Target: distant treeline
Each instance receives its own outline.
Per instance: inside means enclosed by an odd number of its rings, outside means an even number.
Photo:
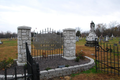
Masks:
[[[17,37],[17,33],[12,33],[9,31],[5,32],[0,32],[0,38],[16,38]],[[31,36],[32,38],[34,34],[37,34],[35,32],[31,32]],[[58,32],[55,34],[63,36],[63,34],[59,32]]]
[[[110,38],[112,35],[112,34],[116,37],[120,37],[120,24],[116,26],[107,28],[106,29],[105,25],[101,24],[98,24],[96,30],[95,28],[95,32],[99,38],[101,35],[104,36],[108,35]]]
[[[98,37],[100,37],[102,34],[103,37],[107,35],[110,37],[112,36],[112,34],[116,37],[120,37],[120,24],[115,22],[111,22],[108,26],[107,28],[107,25],[103,23],[97,24],[96,24],[95,28],[95,32]],[[17,35],[16,33],[12,33],[9,31],[6,32],[2,33],[4,32],[0,32],[0,38],[12,38],[10,37],[14,38],[18,36]],[[81,29],[76,29],[76,36],[79,36],[84,37],[88,36],[89,32],[90,31],[82,32],[81,33]],[[63,32],[62,32],[56,31],[58,32],[54,32],[55,34],[63,36]],[[31,37],[35,36],[33,35],[36,34],[35,32],[31,32]]]
[[[114,23],[109,24],[108,29],[106,25],[107,24],[100,23],[102,24],[97,24],[95,30],[96,35],[99,37],[102,35],[103,37],[107,35],[110,37],[112,36],[112,33],[114,37],[120,37],[120,24],[115,25],[115,23],[113,24]],[[89,32],[90,31],[85,31],[87,32],[83,32],[80,34],[84,37],[88,36]]]
[[[15,33],[13,33],[9,31],[5,32],[0,32],[0,38],[16,38],[17,36],[17,34]]]

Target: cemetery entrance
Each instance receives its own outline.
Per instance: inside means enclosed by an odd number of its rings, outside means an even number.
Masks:
[[[96,64],[96,71],[99,71],[104,72],[109,74],[120,75],[120,57],[119,59],[120,55],[119,50],[120,52],[119,48],[120,48],[119,46],[112,45],[114,44],[104,43],[99,43],[99,44],[95,46],[95,58],[96,62],[95,60]]]
[[[32,38],[32,46],[31,50],[32,48],[31,52],[32,56],[37,60],[41,61],[47,59],[45,60],[49,59],[53,59],[57,57],[55,56],[59,57],[63,56],[63,38],[61,34],[62,33],[57,33],[54,31],[50,29],[45,29],[43,32],[43,30],[39,32],[41,33],[34,33],[34,36]]]

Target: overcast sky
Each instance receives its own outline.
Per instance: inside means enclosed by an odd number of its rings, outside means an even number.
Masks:
[[[118,21],[116,22],[120,23],[120,0],[0,0],[0,31],[7,32],[5,31],[17,32],[17,27],[20,26],[27,26],[32,27],[32,31],[39,31],[46,28],[51,28],[55,30],[61,30],[67,28],[72,28],[81,27],[79,28],[83,31],[89,31],[90,29],[90,22],[92,21],[96,24],[100,23],[104,23],[108,24],[112,21]]]

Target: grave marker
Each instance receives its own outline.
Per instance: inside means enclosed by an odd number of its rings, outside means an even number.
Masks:
[[[86,38],[86,42],[85,46],[87,46],[94,47],[96,42],[95,39],[99,38],[98,37],[95,33],[95,25],[93,21],[90,23],[90,27],[91,29],[89,34]]]
[[[117,44],[114,44],[114,46],[117,46]]]
[[[103,38],[102,34],[100,37],[101,41]]]
[[[79,41],[79,37],[76,36],[76,41],[78,42]]]
[[[115,38],[114,37],[112,33],[111,39]]]
[[[0,39],[0,44],[2,44],[1,40]]]
[[[101,39],[99,37],[99,42],[101,42]]]
[[[108,42],[109,37],[108,36],[104,36],[104,40],[102,41]]]
[[[106,37],[106,41],[108,41],[109,37],[107,35]]]

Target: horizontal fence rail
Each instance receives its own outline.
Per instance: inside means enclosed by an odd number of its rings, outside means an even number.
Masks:
[[[24,71],[22,75],[21,73],[21,76],[18,76],[17,72],[17,68],[15,66],[14,71],[14,75],[11,76],[13,77],[8,77],[7,73],[7,69],[5,69],[4,75],[5,75],[4,79],[7,80],[15,80],[22,79],[27,80],[31,75],[32,74],[27,74],[26,68],[24,67],[23,66]]]

